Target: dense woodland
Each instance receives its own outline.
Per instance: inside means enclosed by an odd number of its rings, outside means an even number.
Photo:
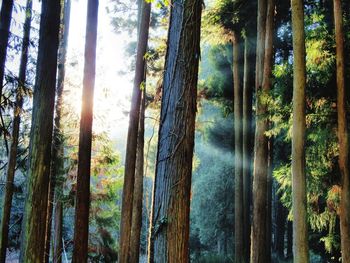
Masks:
[[[350,110],[350,2],[346,0],[153,0],[130,0],[82,1],[87,7],[85,15],[85,41],[74,58],[67,55],[72,38],[69,33],[76,10],[70,7],[79,0],[2,0],[0,16],[0,223],[0,262],[53,263],[67,262],[174,263],[190,262],[199,263],[337,262],[350,263],[350,178],[348,117]],[[101,8],[106,8],[110,24],[118,38],[127,35],[123,61],[117,61],[125,68],[115,76],[131,74],[134,82],[125,116],[130,121],[121,144],[107,129],[97,129],[95,125],[104,127],[96,114],[96,76],[102,73],[97,63],[99,35],[105,29],[99,25]],[[119,123],[109,123],[113,132],[123,128]],[[115,88],[125,88],[116,80]],[[83,79],[75,77],[78,71]],[[116,112],[123,109],[105,109]]]

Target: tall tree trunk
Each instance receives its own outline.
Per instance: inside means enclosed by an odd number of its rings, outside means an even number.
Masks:
[[[123,189],[121,223],[119,263],[129,263],[131,254],[131,244],[132,242],[134,247],[136,245],[132,239],[137,238],[136,236],[132,236],[133,204],[134,203],[133,199],[135,182],[135,175],[137,146],[140,114],[141,90],[144,80],[145,64],[146,62],[144,57],[147,51],[151,4],[144,2],[142,5],[141,20],[138,37],[136,64],[133,92],[132,97],[128,131],[126,155],[124,181]]]
[[[274,23],[275,0],[268,0],[267,9],[266,26],[265,49],[264,66],[263,83],[262,81],[263,96],[268,96],[271,88],[272,71],[273,63],[273,55]],[[272,191],[273,153],[273,139],[269,137],[268,142],[268,165],[266,181],[266,225],[266,257],[265,261],[270,263],[271,259],[272,224],[272,211],[271,207],[272,197]],[[271,128],[271,122],[267,118],[267,129]],[[265,116],[268,112],[266,101],[263,103],[265,107]]]
[[[267,185],[268,163],[268,140],[265,134],[268,127],[268,123],[266,119],[266,100],[264,100],[265,95],[266,92],[263,87],[263,77],[265,72],[264,68],[265,50],[267,7],[267,0],[259,0],[258,3],[257,35],[256,72],[256,78],[255,82],[256,88],[256,120],[255,149],[253,179],[253,219],[251,233],[251,262],[253,263],[266,262],[266,248],[265,244],[266,240],[266,217]]]
[[[291,0],[292,17],[293,53],[294,60],[293,67],[293,119],[292,142],[292,192],[293,214],[293,250],[294,262],[306,263],[309,262],[308,249],[308,236],[307,213],[306,183],[305,166],[305,96],[306,76],[305,53],[304,11],[304,5],[302,0]]]
[[[349,154],[348,131],[346,113],[346,100],[345,81],[344,50],[344,42],[343,21],[342,0],[334,0],[334,15],[335,25],[336,47],[337,75],[337,102],[338,124],[339,155],[339,167],[341,175],[341,186],[342,190],[341,193],[339,217],[340,217],[341,246],[342,258],[342,262],[350,262],[350,185],[349,162]]]
[[[12,203],[13,193],[14,179],[16,167],[17,154],[21,117],[21,113],[23,105],[23,90],[25,87],[26,76],[28,57],[28,53],[30,37],[30,33],[32,14],[32,0],[27,0],[24,27],[22,47],[18,82],[18,86],[16,92],[16,105],[14,109],[14,113],[12,133],[12,139],[9,156],[7,168],[7,177],[6,182],[5,193],[2,210],[2,215],[0,233],[0,263],[4,263],[6,260],[6,251],[8,240],[9,227]]]
[[[243,237],[243,192],[242,161],[242,105],[242,77],[241,70],[242,72],[241,44],[241,40],[239,32],[234,31],[233,34],[233,70],[234,92],[234,122],[235,144],[235,214],[235,262],[240,263],[244,262]]]
[[[163,88],[159,136],[154,193],[152,219],[152,227],[150,240],[151,244],[151,250],[149,254],[149,262],[155,262],[182,263],[189,262],[189,221],[191,181],[195,123],[197,90],[198,68],[200,53],[200,31],[202,2],[198,0],[180,0],[172,3],[168,36],[168,43],[163,84]]]
[[[5,64],[7,51],[8,41],[9,37],[11,20],[14,0],[3,0],[1,7],[0,16],[0,37],[1,35],[0,42],[0,104],[2,100],[3,83],[5,68]]]
[[[59,220],[58,224],[62,224],[61,216],[59,214],[62,214],[62,211],[58,211],[63,208],[60,200],[61,196],[63,180],[61,172],[63,168],[63,140],[61,132],[62,98],[64,85],[66,55],[69,30],[70,8],[70,0],[65,0],[64,3],[61,14],[61,19],[60,42],[58,54],[58,68],[57,83],[56,100],[55,111],[56,113],[54,121],[53,143],[52,152],[52,159],[50,175],[49,192],[49,196],[47,222],[45,256],[46,254],[45,262],[49,262],[51,242],[51,235],[52,231],[51,229],[53,217],[54,199],[56,204],[55,211],[57,211],[58,215],[54,217]],[[58,227],[59,234],[55,232],[55,241],[60,240],[59,242],[62,246],[62,227]],[[54,253],[53,257],[53,261],[60,260],[60,254],[58,255]],[[60,250],[63,248],[58,248],[56,249]],[[56,193],[56,199],[55,196],[55,191]]]
[[[61,35],[63,36],[61,42],[61,48],[59,54],[59,63],[57,87],[57,95],[56,110],[55,127],[58,136],[56,137],[57,141],[55,141],[57,157],[54,158],[52,166],[54,170],[50,174],[55,178],[56,182],[55,194],[54,201],[55,199],[54,224],[54,234],[53,263],[62,263],[63,239],[63,202],[62,204],[64,178],[62,178],[63,158],[63,152],[64,150],[63,139],[61,135],[61,126],[62,104],[62,96],[64,88],[65,70],[69,32],[70,18],[71,0],[66,0],[64,8],[64,13],[63,22],[61,26]]]
[[[251,167],[252,156],[251,152],[253,147],[252,139],[254,135],[252,127],[252,102],[254,82],[254,72],[256,52],[254,43],[251,39],[252,36],[248,28],[244,43],[244,66],[243,89],[243,104],[242,109],[243,113],[242,124],[242,139],[243,147],[242,145],[243,165],[242,173],[243,181],[243,245],[245,262],[249,262],[250,254],[250,233],[251,221],[250,217],[251,197],[251,179],[252,165]]]
[[[72,263],[87,262],[88,250],[89,216],[90,198],[90,180],[91,156],[92,134],[93,112],[93,103],[95,79],[96,61],[97,28],[98,20],[98,10],[99,0],[88,0],[86,29],[85,48],[85,53],[83,85],[82,102],[79,142],[78,167],[76,200],[75,219],[74,244]]]
[[[25,209],[24,224],[22,246],[24,262],[44,262],[46,224],[48,197],[49,178],[51,157],[51,153],[53,122],[57,63],[57,54],[59,38],[60,12],[60,0],[43,0],[41,13],[40,32],[36,78],[33,101],[32,127],[31,128],[29,160],[27,195]]]
[[[135,181],[133,202],[132,223],[131,229],[130,252],[130,263],[139,263],[140,245],[140,239],[142,223],[143,189],[144,162],[144,131],[145,109],[145,89],[142,93],[139,125],[139,129],[137,143],[137,157],[136,162]],[[145,4],[149,5],[148,3],[144,2]]]

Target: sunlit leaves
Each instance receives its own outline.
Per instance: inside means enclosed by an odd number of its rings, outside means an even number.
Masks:
[[[311,40],[306,42],[306,49],[307,55],[306,64],[307,68],[310,72],[314,74],[320,72],[326,75],[318,77],[317,81],[322,83],[323,79],[329,78],[329,74],[332,74],[332,68],[334,65],[335,59],[334,55],[330,51],[326,49],[328,43],[324,40],[318,39],[320,40]]]

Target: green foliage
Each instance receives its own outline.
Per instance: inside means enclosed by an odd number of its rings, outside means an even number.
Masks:
[[[110,144],[99,146],[96,147],[97,154],[92,157],[92,169],[91,192],[90,221],[90,228],[89,257],[92,262],[111,262],[116,261],[117,257],[118,238],[120,215],[120,205],[118,204],[121,199],[121,193],[123,181],[123,169],[120,163],[120,156],[113,149]]]
[[[240,32],[245,27],[255,27],[256,0],[232,0],[234,1],[227,0],[216,0],[209,3],[210,5],[206,10],[205,8],[202,21],[202,37],[204,41],[213,45],[226,44],[232,40],[232,31]]]
[[[205,92],[207,97],[216,98],[233,99],[233,86],[232,63],[232,45],[227,45],[207,46],[203,49],[205,59],[201,62],[200,67],[201,69],[199,79],[205,83],[201,89]]]
[[[319,252],[324,257],[330,258],[339,252],[339,230],[336,226],[336,221],[339,202],[339,172],[337,167],[338,149],[338,141],[336,135],[336,127],[335,90],[334,73],[335,69],[334,42],[324,10],[314,8],[308,10],[306,18],[307,86],[306,113],[306,157],[308,221],[311,228],[310,240],[316,241],[311,243],[311,248]],[[291,195],[292,191],[290,150],[286,151],[282,149],[291,147],[291,138],[292,118],[291,113],[292,91],[292,62],[288,57],[288,60],[278,60],[273,72],[275,80],[271,96],[275,99],[270,105],[270,115],[274,125],[268,134],[275,136],[275,146],[274,161],[276,165],[273,174],[278,183],[282,203],[289,209],[289,219],[292,220],[292,204]]]
[[[232,118],[219,117],[221,109],[213,103],[203,101],[201,111],[198,117],[197,122],[202,133],[197,133],[195,151],[199,163],[193,175],[192,197],[191,208],[191,235],[192,255],[193,259],[198,260],[193,262],[219,262],[210,260],[226,258],[218,254],[227,255],[232,254],[232,249],[234,222],[234,195],[233,158],[232,149],[228,145],[221,147],[226,143],[221,141],[222,138],[210,137],[211,130],[220,127],[224,130],[224,134],[229,134],[233,127]],[[199,258],[201,253],[198,251],[212,253],[217,251],[218,257],[207,256]],[[231,122],[231,126],[226,124]],[[222,127],[219,125],[225,123]]]
[[[203,34],[205,40],[212,44],[224,44],[228,42],[231,37],[230,34],[238,20],[237,10],[234,10],[234,3],[238,1],[221,0],[217,0],[212,4],[214,5],[204,12],[203,17],[203,24],[202,28]]]

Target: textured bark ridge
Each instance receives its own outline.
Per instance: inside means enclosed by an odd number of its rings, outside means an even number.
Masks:
[[[163,263],[162,262],[176,263],[189,262],[189,216],[192,162],[194,143],[198,65],[200,54],[200,50],[201,0],[182,0],[173,2],[171,6],[171,12],[163,87],[158,149],[154,190],[152,224],[150,244],[151,248],[149,262]]]
[[[57,56],[59,37],[60,11],[60,0],[43,0],[42,5],[39,43],[36,78],[34,89],[32,123],[30,139],[27,195],[25,207],[23,236],[22,242],[23,262],[44,262],[46,224],[49,178],[51,156],[51,148],[53,124],[54,103],[56,82]]]
[[[293,46],[294,61],[293,68],[293,118],[292,141],[292,192],[293,214],[293,250],[294,262],[299,263],[305,263],[309,262],[308,247],[307,207],[306,192],[305,157],[305,97],[306,75],[305,52],[304,14],[304,6],[302,0],[291,0],[292,14]]]
[[[341,194],[340,209],[339,213],[340,219],[341,242],[342,262],[350,262],[350,184],[349,161],[348,127],[346,113],[346,99],[345,78],[344,74],[345,70],[344,57],[344,42],[343,21],[342,0],[334,0],[334,13],[335,25],[336,47],[337,75],[337,102],[338,124],[339,155],[339,166],[342,179],[341,180],[341,185],[342,189]]]
[[[93,101],[95,80],[96,60],[97,25],[98,21],[98,10],[99,0],[88,0],[87,17],[86,33],[85,44],[85,57],[83,85],[82,104],[79,141],[78,168],[77,183],[76,206],[74,240],[74,245],[72,262],[74,263],[87,262],[88,250],[89,217],[90,195],[90,179],[91,157],[92,132],[93,112]]]
[[[12,135],[12,139],[11,143],[9,156],[8,160],[6,184],[5,190],[5,194],[3,203],[1,224],[0,235],[0,263],[4,263],[6,260],[6,250],[8,242],[8,237],[10,217],[12,204],[14,180],[16,167],[17,154],[19,135],[20,126],[21,120],[21,113],[23,105],[23,97],[22,95],[25,84],[28,58],[28,54],[30,35],[30,30],[32,15],[32,0],[27,0],[26,9],[26,16],[24,26],[23,38],[21,56],[20,66],[19,71],[19,84],[16,91],[16,106],[14,109],[14,113]]]

